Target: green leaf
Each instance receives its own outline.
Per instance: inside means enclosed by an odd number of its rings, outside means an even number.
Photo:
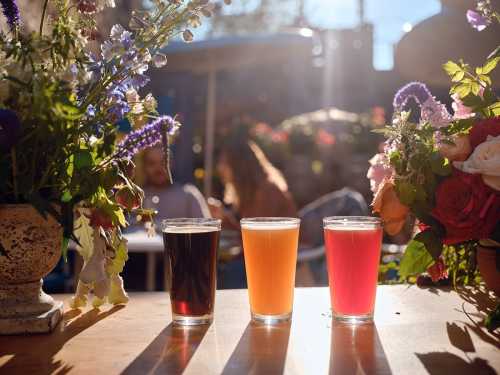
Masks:
[[[111,263],[107,265],[107,269],[108,273],[113,274],[120,274],[123,270],[125,264],[128,259],[128,255],[127,244],[126,240],[122,239],[116,239],[113,243],[113,247],[115,250],[115,255]]]
[[[409,206],[414,202],[416,195],[416,191],[415,187],[411,184],[403,181],[404,182],[396,182],[396,190],[398,197],[403,204]]]
[[[400,268],[399,273],[401,278],[405,279],[409,276],[419,274],[427,270],[428,267],[432,264],[434,260],[433,258],[426,249],[423,243],[415,240],[411,240],[407,246],[404,254],[400,264]]]
[[[452,82],[459,82],[464,78],[465,74],[465,72],[463,71],[458,71],[451,77]]]
[[[483,66],[480,73],[477,74],[486,74],[490,73],[493,69],[495,69],[500,60],[500,56],[496,56],[498,57],[494,57],[488,60],[487,61]]]
[[[430,155],[430,159],[431,167],[432,172],[440,176],[447,176],[451,174],[452,170],[451,165],[448,160],[442,157],[439,153],[440,152],[434,152]]]
[[[74,233],[78,241],[81,246],[77,246],[77,250],[86,262],[91,257],[94,249],[94,242],[93,237],[94,231],[90,224],[90,219],[86,216],[80,211],[80,215],[74,222],[74,226],[75,228]]]
[[[493,85],[492,84],[492,81],[490,77],[482,74],[478,76],[478,79],[482,82],[489,86]]]
[[[105,213],[109,216],[113,223],[113,224],[118,225],[125,227],[127,224],[123,211],[119,206],[111,203],[112,204],[107,204],[101,205],[101,209],[103,209]]]
[[[500,116],[500,101],[498,102],[497,102],[488,107],[488,110],[495,116]]]
[[[485,320],[485,325],[488,331],[492,333],[497,329],[500,327],[500,303],[498,303],[495,309],[491,311],[488,315]]]
[[[471,85],[470,83],[462,83],[451,87],[453,88],[449,91],[453,94],[455,94],[455,93],[461,98],[463,98],[470,94],[472,90]]]
[[[93,160],[92,155],[89,150],[88,150],[83,149],[76,152],[74,158],[74,167],[77,169],[89,168],[93,166]]]
[[[55,114],[59,117],[67,120],[74,121],[79,119],[82,117],[82,113],[79,108],[70,104],[68,104],[60,102],[56,102],[54,105],[54,110]]]
[[[453,76],[457,73],[464,70],[458,65],[458,64],[452,61],[448,61],[447,63],[443,64],[443,68],[449,76]]]
[[[62,255],[65,262],[67,262],[67,256],[69,240],[71,240],[68,238],[63,238],[62,245]]]
[[[443,249],[443,245],[441,240],[433,230],[428,229],[417,234],[414,238],[414,240],[420,242],[424,244],[425,248],[434,259],[438,259],[441,254]]]
[[[422,203],[426,202],[427,198],[427,194],[423,186],[421,185],[416,185],[415,188],[415,201],[421,203]]]
[[[65,203],[67,203],[71,201],[73,197],[72,196],[70,192],[71,191],[65,190],[61,198],[61,201]]]
[[[483,100],[480,96],[474,95],[469,95],[461,99],[464,105],[468,107],[475,108],[480,106],[483,105]]]
[[[471,85],[471,90],[473,94],[477,96],[480,92],[481,90],[481,86],[480,84],[476,82],[472,82]]]
[[[121,208],[117,207],[118,208],[114,211],[116,219],[120,226],[125,227],[127,224],[123,211]]]
[[[74,172],[74,155],[71,155],[69,158],[66,172],[68,176],[68,177],[72,177]]]

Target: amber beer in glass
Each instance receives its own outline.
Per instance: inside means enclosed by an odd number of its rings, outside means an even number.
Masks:
[[[215,298],[216,282],[216,264],[221,224],[220,220],[214,219],[194,219],[189,218],[185,219],[168,219],[163,221],[163,232],[165,252],[170,268],[171,285],[170,296],[174,323],[182,325],[191,325],[206,324],[212,322]]]
[[[272,324],[290,320],[292,313],[297,255],[300,220],[295,218],[246,218],[241,220],[242,236],[251,312],[254,321]]]

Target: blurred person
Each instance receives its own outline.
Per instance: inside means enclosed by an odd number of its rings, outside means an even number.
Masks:
[[[202,194],[194,185],[188,184],[183,185],[169,182],[168,172],[165,167],[164,160],[164,154],[160,147],[155,147],[145,150],[142,161],[142,166],[144,177],[144,184],[143,188],[145,195],[144,204],[144,208],[158,210],[157,221],[167,218],[179,218],[183,217],[192,218],[206,218],[210,217],[210,211]]]
[[[232,210],[225,210],[221,202],[213,198],[209,199],[209,205],[213,216],[222,219],[225,228],[239,229],[239,219],[246,217],[297,217],[297,211],[295,203],[288,189],[288,185],[281,172],[272,165],[258,145],[252,141],[246,140],[234,140],[223,146],[217,164],[217,171],[224,185],[224,203],[231,206]]]

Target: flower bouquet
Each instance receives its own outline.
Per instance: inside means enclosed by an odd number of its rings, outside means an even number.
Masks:
[[[1,0],[0,4],[8,27],[0,35],[0,206],[7,207],[30,205],[45,218],[55,218],[62,229],[61,246],[64,255],[70,239],[75,242],[84,262],[73,303],[74,307],[85,305],[90,291],[94,296],[93,303],[95,307],[106,301],[116,304],[128,301],[120,275],[127,257],[126,239],[121,235],[131,213],[144,221],[149,221],[153,213],[142,209],[143,192],[132,180],[134,170],[133,157],[140,150],[160,143],[165,151],[165,167],[169,168],[169,141],[180,125],[174,118],[158,115],[156,101],[152,94],[140,94],[149,81],[146,73],[150,65],[159,68],[167,64],[166,56],[160,52],[172,38],[179,36],[189,42],[194,38],[189,28],[199,26],[202,16],[210,16],[211,4],[206,0],[153,0],[148,10],[133,11],[127,28],[120,25],[113,26],[107,39],[100,44],[92,40],[98,29],[94,15],[107,7],[115,7],[114,0],[46,0],[40,3],[39,29],[35,32],[26,32],[15,0]],[[9,248],[0,245],[0,257],[9,258]]]
[[[428,272],[434,282],[446,277],[451,270],[454,282],[459,278],[465,283],[473,283],[475,276],[475,253],[479,246],[500,247],[500,103],[494,91],[490,75],[500,61],[500,48],[489,56],[484,65],[474,68],[463,62],[446,62],[444,68],[453,83],[451,89],[454,114],[449,113],[445,105],[436,100],[423,83],[413,82],[400,89],[395,96],[393,122],[382,130],[386,137],[383,153],[377,155],[370,161],[371,165],[368,173],[374,193],[373,210],[382,217],[387,234],[394,235],[400,232],[410,213],[417,221],[419,230],[408,245],[401,262],[399,271],[402,278]],[[499,18],[499,14],[488,7],[488,2],[478,2],[478,9],[469,11],[467,16],[472,25],[480,31]],[[419,116],[406,110],[411,99],[419,106]],[[497,292],[500,285],[488,285]]]

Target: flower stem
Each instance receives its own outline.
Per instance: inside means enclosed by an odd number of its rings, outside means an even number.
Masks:
[[[41,19],[39,29],[39,33],[41,37],[43,29],[43,28],[46,11],[48,3],[48,0],[45,0],[44,2]]]

